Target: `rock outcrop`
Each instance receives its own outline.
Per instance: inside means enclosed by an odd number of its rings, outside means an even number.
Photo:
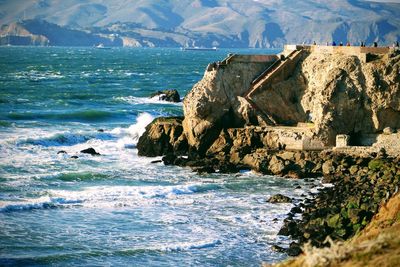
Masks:
[[[175,117],[165,117],[163,118],[157,118],[151,123],[146,127],[146,131],[139,139],[137,145],[139,155],[152,157],[165,155],[169,153],[187,153],[188,147],[186,138],[183,134],[183,130],[182,123],[183,118]]]
[[[150,95],[151,98],[157,97],[159,100],[171,102],[180,102],[180,96],[177,90],[175,89],[168,89],[166,90],[158,91]]]
[[[243,106],[243,99],[241,97],[249,87],[254,78],[258,75],[276,59],[276,56],[272,56],[263,60],[257,60],[250,57],[243,56],[239,57],[231,56],[221,62],[210,64],[207,69],[202,80],[197,83],[184,99],[184,112],[185,118],[183,122],[183,128],[188,140],[189,145],[195,148],[201,153],[205,152],[218,136],[222,128],[241,127],[245,124],[247,118],[241,114],[249,112]]]
[[[268,86],[252,94],[252,99],[262,111],[258,110],[242,97],[249,88],[252,80],[265,68],[266,64],[243,62],[230,62],[210,68],[206,71],[202,80],[196,84],[186,97],[184,103],[184,110],[185,118],[183,125],[189,144],[204,153],[218,137],[221,129],[249,125],[258,125],[265,126],[269,121],[264,117],[271,117],[279,125],[290,126],[308,122],[312,125],[314,138],[323,142],[324,146],[331,146],[335,144],[335,138],[337,134],[347,134],[351,136],[351,142],[357,145],[361,135],[381,133],[385,127],[396,129],[400,128],[400,54],[396,52],[376,57],[368,63],[363,62],[357,55],[349,55],[337,53],[306,52],[292,74],[288,79]]]

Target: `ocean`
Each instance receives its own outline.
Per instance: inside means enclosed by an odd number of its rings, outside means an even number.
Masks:
[[[202,76],[208,63],[222,59],[229,53],[277,53],[277,50],[255,50],[181,51],[177,49],[118,48],[107,50],[88,48],[32,47],[0,47],[0,266],[26,265],[31,266],[258,266],[263,262],[272,262],[284,259],[286,255],[271,250],[271,245],[276,243],[286,246],[292,241],[276,234],[293,204],[270,204],[265,201],[271,195],[280,193],[296,198],[307,192],[313,183],[257,174],[250,171],[244,171],[238,174],[217,174],[198,175],[187,168],[151,163],[155,158],[138,157],[136,144],[146,125],[156,117],[183,115],[182,104],[165,102],[148,97],[153,91],[176,88],[183,97]],[[91,147],[99,152],[101,156],[92,156],[79,151]],[[294,189],[298,183],[303,189]]]

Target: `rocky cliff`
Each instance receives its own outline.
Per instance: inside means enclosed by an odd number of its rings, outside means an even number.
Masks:
[[[224,60],[209,65],[202,80],[198,82],[184,99],[184,118],[169,118],[157,119],[147,127],[144,135],[138,140],[139,155],[156,156],[165,155],[162,160],[167,165],[188,166],[199,173],[208,172],[230,173],[249,168],[260,173],[295,179],[305,178],[309,182],[314,177],[322,177],[326,187],[320,188],[310,198],[306,197],[293,207],[284,221],[278,235],[289,236],[294,241],[286,248],[276,244],[271,247],[290,256],[304,255],[277,266],[350,266],[367,266],[370,259],[375,263],[382,259],[381,254],[385,252],[390,262],[387,266],[398,266],[398,257],[386,251],[397,253],[399,249],[399,240],[394,238],[398,230],[398,189],[400,185],[400,133],[395,133],[400,126],[400,51],[385,49],[366,49],[378,54],[360,53],[360,49],[347,48],[329,49],[336,52],[327,53],[318,48],[301,47],[304,51],[298,60],[290,61],[291,51],[284,51],[282,57],[240,56],[231,55]],[[367,244],[377,250],[370,251],[356,236],[356,241],[344,244],[340,242],[351,238],[367,227],[367,232],[375,226],[374,214],[386,208],[385,204],[393,195],[396,202],[384,224],[391,226],[381,234],[381,229],[375,229],[375,235]],[[378,149],[376,153],[362,147],[333,148],[335,136],[339,134],[349,134],[353,142],[375,142],[380,140],[392,147],[390,156],[386,154],[389,149]],[[283,195],[278,195],[279,201],[291,201]],[[295,215],[301,213],[301,218]]]
[[[367,63],[362,62],[358,56],[345,55],[338,53],[333,54],[317,53],[310,53],[304,56],[291,78],[287,80],[260,91],[254,97],[259,105],[263,106],[265,111],[272,114],[280,122],[292,121],[296,122],[309,121],[315,123],[315,132],[330,145],[334,144],[336,134],[348,134],[352,136],[381,132],[385,127],[400,128],[400,75],[399,71],[400,61],[400,54],[391,54],[378,58]],[[285,112],[280,111],[285,107]]]
[[[204,75],[203,79],[196,84],[184,99],[184,110],[185,118],[183,122],[184,131],[190,145],[195,148],[201,153],[205,152],[212,143],[218,136],[222,128],[243,127],[246,121],[249,122],[246,105],[248,103],[241,97],[250,86],[253,79],[276,60],[274,56],[258,61],[249,57],[239,57],[231,56],[221,62],[214,63],[209,65]]]
[[[353,144],[361,142],[360,138],[364,135],[381,133],[384,128],[389,127],[396,129],[400,127],[400,54],[396,52],[371,57],[369,62],[365,62],[357,55],[350,55],[338,53],[305,52],[293,72],[288,78],[261,88],[252,94],[251,101],[256,104],[257,109],[242,97],[249,88],[253,78],[262,72],[264,66],[259,64],[237,63],[218,68],[207,70],[202,80],[196,84],[186,97],[184,103],[184,115],[183,128],[190,145],[202,151],[206,150],[218,136],[221,128],[236,127],[242,127],[250,124],[263,126],[267,125],[294,126],[300,123],[307,123],[312,129],[314,137],[327,146],[335,145],[335,135],[340,134],[347,134],[351,136]],[[273,118],[274,124],[267,118]]]

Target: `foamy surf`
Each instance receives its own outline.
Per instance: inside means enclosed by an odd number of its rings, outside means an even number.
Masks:
[[[149,124],[154,120],[154,117],[148,113],[142,113],[138,117],[137,116],[136,123],[132,125],[127,128],[123,128],[119,127],[114,129],[109,132],[119,137],[118,144],[119,147],[134,148],[139,138],[145,131],[145,127]]]
[[[0,212],[23,211],[35,209],[42,209],[68,207],[72,207],[76,206],[90,208],[103,208],[130,207],[152,205],[161,202],[170,200],[175,201],[183,195],[189,195],[199,193],[204,193],[209,190],[214,190],[218,188],[217,186],[212,186],[200,184],[186,184],[188,185],[160,186],[107,186],[89,187],[79,191],[61,190],[48,190],[48,196],[32,199],[27,199],[21,202],[4,202],[0,203]]]
[[[117,101],[125,102],[134,105],[145,104],[149,104],[168,105],[181,106],[183,105],[182,102],[171,102],[163,100],[161,100],[159,96],[149,97],[139,97],[131,96],[127,96],[125,97],[115,97],[114,99]]]
[[[153,248],[155,250],[163,251],[168,252],[174,252],[187,251],[199,249],[207,249],[215,247],[222,244],[222,241],[218,239],[213,239],[215,240],[206,240],[195,242],[184,242],[180,243],[161,246]]]

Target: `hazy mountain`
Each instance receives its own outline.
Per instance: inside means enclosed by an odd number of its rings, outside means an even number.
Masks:
[[[289,0],[114,0],[0,0],[0,18],[2,43],[7,42],[4,36],[16,34],[9,29],[22,28],[34,36],[41,36],[47,39],[43,44],[58,45],[90,45],[100,42],[110,45],[143,46],[177,46],[188,45],[234,47],[263,47],[280,46],[286,43],[310,43],[314,41],[321,43],[334,40],[338,42],[354,42],[365,41],[369,43],[374,41],[389,44],[400,39],[400,2],[395,0],[362,1],[358,0],[305,0],[299,1]]]

